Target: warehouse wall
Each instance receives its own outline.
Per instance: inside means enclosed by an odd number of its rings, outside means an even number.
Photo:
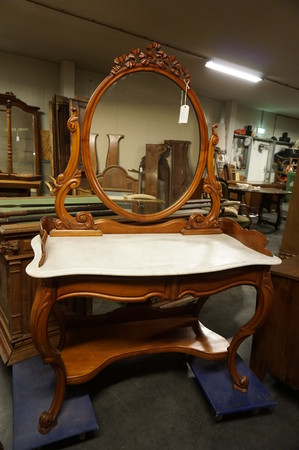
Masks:
[[[49,131],[49,103],[54,95],[63,93],[63,86],[61,86],[61,64],[0,52],[0,92],[12,92],[20,99],[30,105],[40,107],[40,129]],[[261,117],[261,111],[231,102],[226,102],[199,96],[203,108],[210,133],[212,124],[216,123],[225,124],[226,136],[225,140],[229,158],[233,137],[233,130],[251,124],[254,130],[260,125]],[[271,138],[274,134],[278,139],[284,132],[288,132],[292,141],[296,141],[299,137],[299,120],[285,117],[271,113],[265,112],[263,116],[263,124],[266,129],[264,137]],[[89,71],[82,69],[75,68],[74,81],[75,97],[88,99],[101,81],[105,78],[104,74]]]

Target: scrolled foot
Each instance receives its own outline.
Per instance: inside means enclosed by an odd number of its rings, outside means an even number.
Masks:
[[[233,388],[239,391],[244,393],[248,391],[249,380],[247,376],[243,375],[242,375],[238,377],[239,379],[233,383]]]
[[[44,411],[40,416],[39,423],[39,432],[43,434],[47,434],[48,433],[56,426],[57,422],[56,418],[55,418],[48,412]]]

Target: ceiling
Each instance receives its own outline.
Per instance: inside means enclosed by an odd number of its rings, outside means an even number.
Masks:
[[[191,74],[193,87],[200,96],[229,101],[233,100],[243,105],[299,119],[299,0],[251,0],[247,2],[239,0],[93,0],[9,0],[0,0],[0,51],[59,63],[64,60],[73,61],[78,68],[105,73],[109,73],[114,57],[127,53],[132,48],[145,48],[146,43],[154,41],[161,43],[166,53],[175,55],[181,64],[187,67]],[[204,67],[206,60],[215,57],[261,72],[264,78],[262,82],[254,84],[214,72]]]

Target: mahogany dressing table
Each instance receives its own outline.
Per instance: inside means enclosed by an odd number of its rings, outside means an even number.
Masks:
[[[55,205],[57,217],[43,217],[40,224],[40,234],[32,240],[35,258],[27,268],[27,273],[39,281],[31,315],[31,328],[32,338],[45,363],[51,364],[56,374],[56,390],[48,411],[42,412],[39,422],[40,433],[47,433],[56,425],[67,385],[88,382],[106,366],[121,358],[160,352],[180,352],[211,360],[226,359],[234,388],[244,392],[250,389],[247,377],[237,372],[235,358],[239,345],[259,328],[267,318],[272,302],[272,287],[269,268],[281,260],[265,249],[267,241],[264,235],[255,231],[245,230],[229,218],[219,218],[221,187],[214,174],[213,159],[214,148],[218,141],[215,126],[209,141],[205,117],[199,101],[191,86],[190,73],[172,56],[168,56],[156,42],[147,46],[145,51],[131,50],[129,54],[115,59],[110,75],[100,84],[88,103],[80,134],[76,110],[67,124],[72,134],[72,149],[68,166],[55,182]],[[119,165],[127,170],[138,166],[148,144],[163,145],[166,140],[177,140],[189,142],[188,159],[189,170],[192,176],[181,196],[172,203],[159,202],[159,189],[156,198],[142,191],[127,198],[127,203],[115,201],[102,188],[92,165],[89,145],[91,133],[124,135],[119,161]],[[237,285],[250,285],[256,288],[256,311],[252,318],[242,326],[230,342],[203,326],[198,319],[202,306],[211,295]],[[65,209],[65,198],[68,192],[80,185],[81,173],[78,169],[80,152],[85,173],[94,192],[117,216],[110,218],[95,218],[87,211],[80,212],[73,218]],[[62,300],[73,297],[97,298],[123,305],[108,313],[83,317],[65,316],[58,307]],[[203,189],[210,196],[212,207],[206,216],[196,211],[188,218],[175,216],[193,194],[204,176]],[[61,328],[60,342],[56,349],[50,341],[46,330],[50,311],[56,312]],[[190,108],[187,123],[177,123],[182,99]],[[106,148],[99,147],[97,151],[99,162]],[[132,204],[138,201],[138,214]],[[147,213],[147,202],[151,204],[150,214]],[[170,179],[173,168],[169,160]]]

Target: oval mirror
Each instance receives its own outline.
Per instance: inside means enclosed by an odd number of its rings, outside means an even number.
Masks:
[[[207,146],[207,127],[200,104],[193,90],[180,78],[156,67],[136,67],[121,72],[115,76],[109,77],[98,87],[87,106],[82,128],[82,159],[88,181],[95,194],[112,210],[123,217],[143,222],[157,220],[166,217],[181,207],[193,193],[202,177],[205,165],[205,150]],[[185,117],[186,104],[189,111]]]

